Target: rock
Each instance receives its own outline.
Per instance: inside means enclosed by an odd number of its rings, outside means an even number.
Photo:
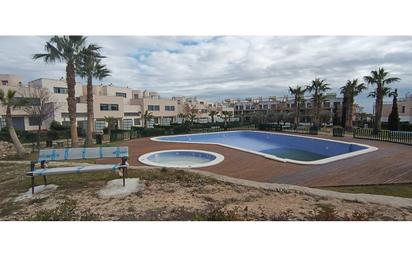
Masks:
[[[122,182],[123,184],[122,179],[117,179],[109,181],[106,186],[101,189],[98,193],[98,196],[102,198],[123,198],[133,193],[135,193],[143,190],[144,188],[144,183],[140,182],[138,178],[128,178],[130,179],[126,179],[126,182],[124,188]]]

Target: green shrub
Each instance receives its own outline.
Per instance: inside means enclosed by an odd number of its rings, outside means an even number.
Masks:
[[[204,212],[195,212],[193,216],[193,220],[198,221],[241,221],[244,219],[234,210],[225,210],[218,208],[213,208],[212,210]]]

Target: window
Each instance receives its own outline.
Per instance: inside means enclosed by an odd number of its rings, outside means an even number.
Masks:
[[[33,116],[31,117],[29,117],[29,126],[38,126],[40,124],[40,120],[39,117]]]
[[[116,92],[116,96],[121,97],[122,97],[126,98],[127,96],[127,94],[122,92]]]
[[[123,129],[126,130],[130,130],[133,124],[133,120],[131,119],[124,119],[123,122]]]
[[[119,109],[119,108],[118,104],[110,104],[110,110],[114,111],[118,111]]]
[[[402,106],[401,111],[401,113],[405,113],[405,108],[406,110],[405,106]]]
[[[124,116],[129,116],[127,117],[134,116],[140,116],[140,112],[126,112],[125,111]]]
[[[59,87],[55,87],[53,88],[54,92],[54,93],[59,94],[67,94],[68,90],[67,92],[67,88]]]
[[[103,111],[118,111],[119,109],[119,108],[118,104],[100,104],[100,110]]]
[[[160,111],[160,106],[158,105],[148,105],[148,110],[151,111]]]
[[[62,112],[61,114],[61,118],[65,119],[69,119],[70,117],[69,113],[67,112]],[[76,115],[77,118],[87,118],[87,113],[81,113],[77,112]]]
[[[175,111],[175,106],[167,106],[166,104],[165,109],[165,111]]]
[[[5,126],[6,128],[6,120],[4,118],[0,117],[0,129],[4,128]]]
[[[100,110],[103,111],[108,111],[109,109],[109,105],[107,104],[100,104]]]
[[[95,122],[95,128],[96,132],[103,132],[103,128],[104,130],[106,123],[105,125],[105,121],[97,120]]]
[[[2,80],[1,83],[3,86],[7,86],[8,84],[8,80]]]
[[[134,119],[134,124],[135,126],[139,126],[140,124],[140,119],[136,119],[138,118]]]

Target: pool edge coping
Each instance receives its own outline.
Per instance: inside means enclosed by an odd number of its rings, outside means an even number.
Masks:
[[[372,152],[378,150],[379,148],[369,145],[352,142],[348,142],[331,139],[313,137],[304,135],[294,135],[283,133],[265,131],[247,130],[248,131],[240,130],[236,130],[232,131],[226,131],[206,133],[196,133],[186,134],[172,135],[152,137],[151,136],[150,140],[158,142],[170,142],[177,143],[198,144],[202,144],[217,145],[230,148],[237,150],[246,152],[262,156],[266,158],[286,163],[290,163],[302,165],[318,165],[330,163],[336,161],[345,159]],[[300,137],[318,140],[321,140],[346,144],[352,144],[364,147],[367,149],[360,150],[322,159],[314,161],[300,161],[291,159],[283,158],[243,148],[228,145],[220,143],[192,141],[184,141],[170,140],[166,141],[164,140],[160,140],[160,138],[164,138],[180,136],[188,136],[212,134],[229,133],[233,133],[236,132],[251,132],[267,134],[272,134],[288,136],[295,137]]]
[[[188,168],[186,169],[198,168],[207,167],[219,164],[220,163],[225,159],[223,155],[215,152],[207,151],[203,150],[187,149],[176,149],[172,150],[165,150],[155,151],[143,154],[138,157],[138,161],[142,163],[143,164],[155,167],[176,168]],[[167,165],[159,165],[158,163],[150,161],[148,157],[154,154],[164,153],[171,152],[178,152],[176,151],[183,152],[199,152],[212,155],[216,157],[215,159],[209,162],[203,164],[199,164],[190,166],[186,165],[171,165],[165,164]]]

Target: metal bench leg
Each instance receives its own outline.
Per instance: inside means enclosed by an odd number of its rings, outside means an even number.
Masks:
[[[47,185],[47,181],[46,176],[43,176],[44,180],[44,185],[46,186]]]
[[[125,185],[125,181],[126,173],[127,169],[126,168],[122,168],[123,178],[123,188]]]
[[[34,194],[34,175],[33,177],[32,175],[31,180],[32,194]]]

